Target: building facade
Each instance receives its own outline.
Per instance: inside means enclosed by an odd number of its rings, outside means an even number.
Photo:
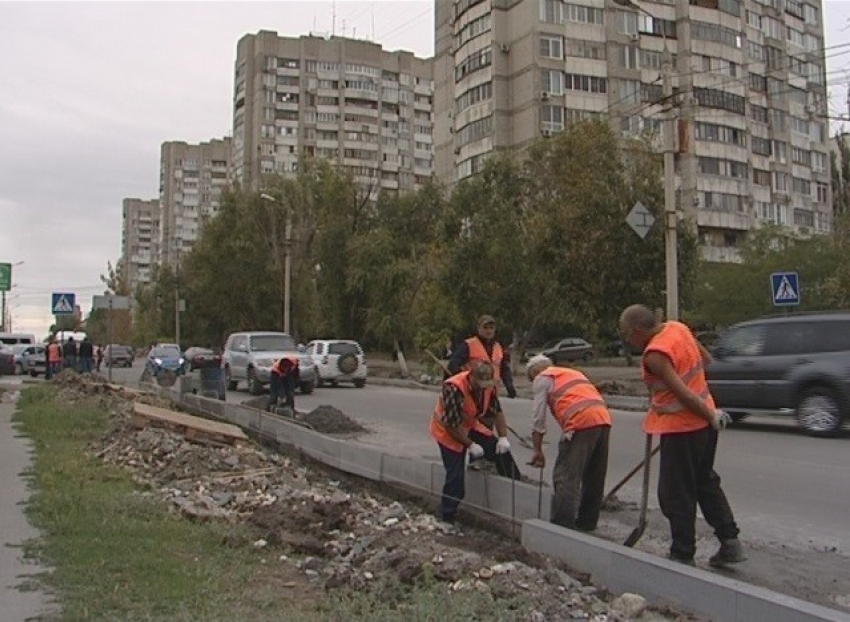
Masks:
[[[323,157],[345,166],[358,181],[374,190],[411,190],[431,177],[433,170],[432,111],[433,63],[404,51],[386,51],[376,43],[340,37],[303,36],[298,38],[282,37],[270,30],[246,35],[238,42],[235,66],[233,122],[233,177],[245,187],[256,190],[262,187],[262,175],[294,173],[302,157]]]
[[[830,231],[832,214],[829,169],[823,24],[820,0],[637,0],[637,6],[607,0],[436,0],[435,116],[436,176],[449,185],[479,171],[486,156],[496,148],[522,148],[540,137],[557,133],[571,122],[602,114],[625,136],[659,128],[667,101],[663,100],[661,75],[665,46],[670,53],[675,108],[678,115],[677,195],[679,207],[697,226],[704,257],[712,261],[736,261],[739,257],[737,248],[750,229],[767,222],[787,226],[802,234]]]
[[[133,293],[139,284],[149,283],[151,279],[151,268],[157,261],[157,252],[159,229],[159,201],[155,199],[147,200],[126,197],[123,201],[122,212],[122,260],[126,278]]]
[[[217,213],[223,191],[230,183],[229,173],[231,164],[231,138],[223,138],[197,144],[188,144],[184,142],[164,142],[161,148],[159,217],[158,262],[174,265],[183,253],[189,250],[197,239],[205,219]]]

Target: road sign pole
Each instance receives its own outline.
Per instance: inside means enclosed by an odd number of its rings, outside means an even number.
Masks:
[[[2,302],[0,302],[0,327],[0,331],[5,332],[6,330],[6,292],[4,289],[0,294],[2,297]]]

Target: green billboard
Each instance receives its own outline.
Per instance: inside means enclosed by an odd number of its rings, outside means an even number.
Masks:
[[[12,263],[0,263],[0,291],[9,291],[11,288]]]

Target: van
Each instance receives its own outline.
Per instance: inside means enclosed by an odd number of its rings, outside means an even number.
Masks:
[[[35,335],[30,334],[3,332],[0,335],[0,343],[9,345],[24,344],[36,344]]]

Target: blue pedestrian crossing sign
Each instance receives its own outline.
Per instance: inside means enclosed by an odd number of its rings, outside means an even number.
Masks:
[[[53,293],[51,306],[53,315],[73,315],[75,308],[75,293]]]
[[[773,306],[788,306],[799,305],[801,300],[801,294],[798,275],[796,272],[780,272],[771,274],[771,287],[773,302]]]

